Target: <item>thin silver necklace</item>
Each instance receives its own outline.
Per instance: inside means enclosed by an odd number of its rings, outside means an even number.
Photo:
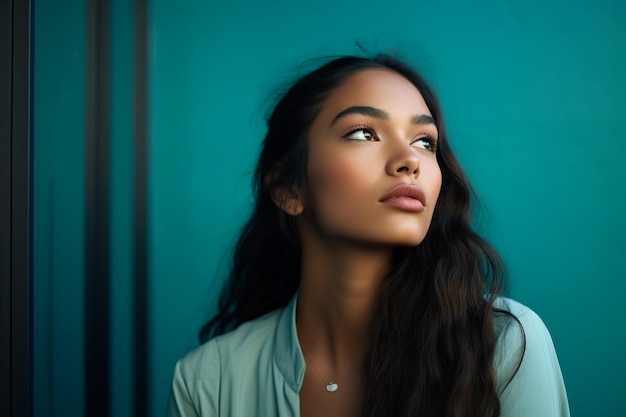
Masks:
[[[339,388],[338,384],[335,382],[327,380],[323,375],[319,369],[315,364],[309,355],[305,352],[303,352],[306,357],[311,364],[317,372],[321,378],[326,384],[326,388],[327,392],[333,393],[337,391]]]

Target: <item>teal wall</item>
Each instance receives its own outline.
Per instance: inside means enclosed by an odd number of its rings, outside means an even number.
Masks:
[[[454,146],[483,201],[479,226],[504,255],[510,274],[509,293],[540,313],[552,333],[565,377],[574,416],[612,416],[625,414],[623,404],[626,340],[626,316],[618,310],[626,287],[624,204],[626,200],[626,173],[620,163],[626,152],[626,3],[619,1],[496,1],[470,2],[369,1],[263,2],[251,1],[220,2],[152,0],[150,12],[150,239],[152,408],[155,414],[165,407],[174,361],[197,344],[196,331],[213,309],[227,253],[250,208],[249,178],[264,130],[263,118],[271,91],[299,74],[298,67],[307,58],[357,52],[356,40],[372,51],[396,49],[419,67],[434,84],[440,94]]]
[[[84,409],[83,377],[85,352],[83,348],[84,328],[83,306],[84,302],[85,192],[85,61],[86,5],[79,1],[66,1],[62,3],[43,0],[34,4],[32,111],[33,139],[33,317],[34,415],[38,417],[51,416],[81,416]]]
[[[111,401],[111,415],[117,417],[133,417],[135,379],[133,358],[134,352],[134,229],[134,81],[134,3],[126,0],[111,0],[111,75],[111,97],[110,108],[111,114],[110,159],[110,280],[111,302],[110,306],[111,332],[111,379],[110,383]]]
[[[475,6],[461,0],[434,2],[321,1],[299,4],[285,0],[264,3],[248,0],[225,2],[151,0],[149,4],[149,176],[148,181],[149,373],[151,416],[163,416],[175,360],[197,345],[197,330],[213,311],[233,242],[251,207],[250,181],[273,92],[302,73],[299,66],[309,58],[358,52],[357,40],[369,51],[397,50],[431,79],[441,98],[453,144],[482,201],[476,224],[504,255],[509,271],[509,294],[539,312],[553,335],[568,389],[573,417],[625,416],[622,399],[626,369],[626,316],[617,309],[626,290],[626,222],[623,217],[626,195],[626,171],[620,166],[626,149],[626,3],[619,1],[484,1]],[[77,0],[34,0],[33,110],[34,158],[33,220],[34,330],[34,387],[36,416],[81,416],[84,408],[84,304],[85,161],[86,2]],[[111,289],[112,415],[131,416],[133,403],[133,167],[133,5],[123,0],[111,0]]]
[[[83,416],[85,407],[84,377],[85,297],[85,229],[86,216],[85,189],[87,2],[79,0],[37,0],[33,2],[33,174],[33,261],[34,413],[35,417],[60,416]],[[133,4],[124,0],[110,0],[112,25],[110,44],[111,73],[110,142],[110,210],[111,388],[111,415],[118,417],[132,417],[134,403],[133,344],[133,226],[133,87],[133,17]]]

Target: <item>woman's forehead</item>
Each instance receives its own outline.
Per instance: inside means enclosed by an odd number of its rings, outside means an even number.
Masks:
[[[403,76],[391,70],[385,69],[365,69],[351,75],[330,93],[324,102],[318,117],[327,121],[332,121],[337,114],[352,106],[366,106],[381,110],[393,117],[411,117],[415,115],[431,115],[430,111],[417,87]]]

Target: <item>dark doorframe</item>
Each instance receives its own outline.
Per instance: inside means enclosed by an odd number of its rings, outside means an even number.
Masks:
[[[148,52],[147,41],[148,37],[147,12],[147,0],[135,0],[134,65],[134,117],[135,123],[134,140],[134,190],[135,194],[134,209],[134,235],[135,239],[134,252],[135,256],[134,275],[134,319],[135,347],[134,351],[135,373],[135,416],[140,417],[145,417],[151,414],[149,405],[148,358],[149,351],[148,342],[148,309],[147,242],[147,185],[148,119],[147,66]]]
[[[87,4],[87,26],[86,39],[87,43],[86,90],[86,139],[85,172],[86,184],[85,293],[85,416],[110,416],[111,406],[111,393],[110,389],[111,373],[110,274],[110,209],[109,182],[110,178],[110,121],[111,13],[111,3],[107,0],[89,0]]]
[[[32,416],[32,310],[31,306],[32,282],[30,263],[31,201],[31,134],[30,123],[31,5],[29,0],[3,0],[0,4],[0,414],[8,416]]]

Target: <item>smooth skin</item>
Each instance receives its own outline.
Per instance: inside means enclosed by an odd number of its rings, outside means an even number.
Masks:
[[[366,380],[363,371],[364,358],[370,345],[372,317],[380,283],[388,269],[393,247],[419,245],[428,231],[441,187],[442,179],[435,152],[438,133],[428,108],[417,88],[399,74],[388,70],[368,69],[354,74],[330,94],[310,129],[308,136],[307,189],[288,198],[275,196],[275,200],[288,214],[295,215],[302,246],[302,274],[296,314],[297,333],[308,364],[300,393],[301,416],[356,416],[360,414]],[[404,200],[382,200],[390,191],[402,184],[408,184],[423,192],[423,202]],[[326,381],[335,381],[340,389],[333,393],[326,392]]]

